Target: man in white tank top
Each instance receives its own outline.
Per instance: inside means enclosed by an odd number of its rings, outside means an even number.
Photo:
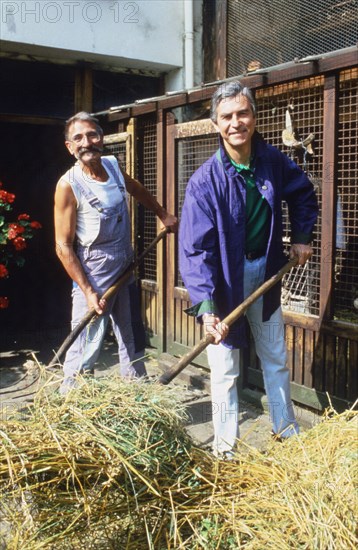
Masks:
[[[121,374],[126,377],[135,377],[145,375],[144,361],[137,360],[138,352],[143,358],[143,351],[136,349],[135,338],[132,327],[134,318],[138,318],[138,310],[133,312],[133,280],[121,288],[116,296],[108,304],[101,296],[118,278],[134,257],[131,245],[129,219],[126,201],[126,192],[130,193],[136,200],[156,214],[164,226],[175,232],[178,225],[177,218],[166,211],[146,188],[119,168],[115,157],[102,157],[103,145],[103,132],[96,119],[87,113],[81,111],[67,121],[65,129],[65,145],[78,162],[58,181],[55,194],[55,227],[56,253],[73,282],[72,327],[76,326],[89,309],[95,309],[99,317],[83,331],[68,351],[64,363],[64,380],[59,391],[64,395],[76,385],[76,374],[91,372],[99,354],[107,323],[110,318],[118,343]]]

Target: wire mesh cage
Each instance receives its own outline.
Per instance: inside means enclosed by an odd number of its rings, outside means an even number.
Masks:
[[[252,70],[269,67],[313,55],[317,55],[341,49],[355,45],[358,39],[358,0],[302,0],[298,2],[294,0],[263,0],[228,0],[227,57],[227,78]]]
[[[123,169],[127,171],[127,150],[126,141],[106,142],[106,138],[104,142],[105,144],[105,155],[112,155],[116,157],[120,165]]]
[[[104,155],[112,155],[116,157],[118,161],[120,168],[130,174],[130,159],[128,153],[127,135],[123,133],[124,134],[115,134],[104,136]],[[131,209],[129,195],[127,195],[127,201],[129,212]]]
[[[255,94],[258,108],[258,129],[267,141],[281,150],[293,159],[309,176],[314,186],[320,206],[321,200],[323,134],[323,77],[294,81],[287,84],[258,90]],[[303,267],[296,268],[283,278],[282,303],[284,309],[306,314],[319,315],[320,260],[321,254],[321,244],[319,239],[321,224],[321,208],[316,228],[316,238],[313,244],[313,255],[310,261]],[[284,242],[288,253],[290,241],[290,228],[287,205],[283,203]],[[292,141],[292,146],[286,146],[289,130],[293,133],[296,141]],[[297,143],[304,142],[311,136],[310,148],[303,145],[298,147]],[[293,129],[286,128],[290,121]]]
[[[138,162],[142,164],[139,171],[140,175],[141,183],[150,191],[153,196],[157,197],[157,133],[155,120],[151,118],[142,118],[138,120],[138,135],[141,136],[141,153],[138,157]],[[144,249],[153,241],[157,233],[157,226],[156,217],[154,213],[147,209],[143,209],[142,213],[143,217],[142,232],[142,245]],[[142,278],[151,281],[157,281],[157,251],[154,249],[146,255],[143,263],[143,267],[141,272]]]
[[[180,218],[185,195],[186,186],[190,178],[193,174],[218,148],[218,138],[216,133],[212,134],[208,134],[177,139],[177,152],[176,152],[178,176],[177,175],[178,187],[178,210]],[[179,272],[178,271],[176,285],[182,287],[184,286]]]
[[[258,129],[269,143],[277,147],[290,156],[308,173],[315,187],[319,202],[321,194],[323,131],[323,78],[317,77],[257,91],[256,96],[258,107]],[[318,238],[313,245],[314,255],[310,262],[303,267],[291,271],[284,279],[282,297],[284,309],[314,315],[319,315],[319,295],[320,257],[321,245]],[[208,134],[177,139],[178,193],[179,215],[181,211],[187,182],[196,169],[215,152],[218,146],[217,134]],[[282,140],[282,133],[285,128],[287,109],[295,127],[295,138],[304,140],[307,136],[314,134],[314,139],[311,145],[313,154],[309,154],[305,148],[295,148],[285,146]],[[287,208],[283,202],[284,240],[288,252],[290,240],[290,229]],[[321,215],[317,223],[316,234],[320,235]],[[178,273],[178,286],[184,285]]]
[[[338,158],[336,221],[336,253],[334,265],[334,315],[336,319],[358,322],[358,160],[357,155],[358,133],[358,68],[347,71],[343,71],[340,76],[339,91]]]

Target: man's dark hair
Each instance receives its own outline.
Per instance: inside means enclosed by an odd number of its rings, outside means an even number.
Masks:
[[[66,121],[65,126],[64,132],[66,141],[68,141],[69,137],[69,132],[71,125],[77,121],[86,121],[94,124],[96,127],[97,132],[102,136],[103,135],[103,131],[99,123],[98,119],[88,113],[88,112],[82,111],[76,114],[70,118]]]
[[[217,89],[213,95],[211,100],[211,104],[210,117],[213,122],[217,123],[217,108],[221,101],[228,98],[233,98],[239,95],[245,96],[249,100],[253,114],[256,116],[256,105],[254,97],[251,91],[248,87],[244,86],[238,81],[224,83]]]

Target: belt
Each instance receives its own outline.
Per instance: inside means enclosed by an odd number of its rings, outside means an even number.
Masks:
[[[255,250],[250,252],[245,252],[245,256],[247,260],[252,261],[266,255],[266,250]]]

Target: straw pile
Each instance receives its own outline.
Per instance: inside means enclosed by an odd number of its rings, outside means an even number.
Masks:
[[[180,483],[182,472],[186,474],[191,442],[183,427],[184,409],[175,400],[174,391],[154,384],[124,382],[117,379],[103,379],[84,383],[80,390],[71,393],[66,400],[55,394],[48,396],[43,392],[28,411],[8,419],[1,425],[0,476],[0,489],[3,495],[2,514],[11,526],[11,540],[7,548],[49,548],[52,540],[76,541],[73,547],[81,549],[80,539],[85,539],[88,531],[97,542],[95,548],[108,548],[108,538],[118,538],[118,548],[122,548],[120,542],[130,540],[133,533],[142,532],[146,539],[146,531],[153,528],[152,522],[160,521],[163,493],[166,488]],[[155,514],[143,512],[153,502]]]
[[[326,419],[308,432],[281,445],[276,443],[264,455],[252,448],[239,449],[237,460],[230,462],[217,461],[208,453],[196,448],[185,433],[185,412],[175,398],[175,390],[155,384],[133,383],[102,379],[88,383],[65,400],[55,395],[48,397],[43,392],[25,416],[10,418],[1,425],[0,488],[4,496],[0,509],[4,527],[8,526],[7,550],[68,549],[179,549],[268,550],[303,549],[320,550],[356,548],[358,542],[355,536],[357,504],[354,483],[357,479],[357,414],[349,411]]]
[[[251,447],[243,460],[239,450],[237,463],[217,463],[211,472],[206,472],[206,496],[197,500],[198,510],[184,508],[177,513],[177,534],[185,527],[189,524],[194,534],[191,546],[172,545],[172,548],[209,549],[281,550],[292,549],[331,550],[352,550],[358,548],[357,527],[358,500],[357,496],[358,466],[357,438],[358,432],[358,417],[356,412],[348,412],[328,418],[309,431],[282,444],[274,444],[264,455]]]

